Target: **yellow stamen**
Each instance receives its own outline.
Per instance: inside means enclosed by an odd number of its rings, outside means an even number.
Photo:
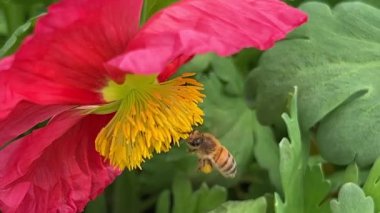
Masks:
[[[105,99],[110,102],[120,102],[120,104],[115,104],[118,108],[112,120],[101,130],[96,139],[96,150],[103,156],[110,161],[111,165],[115,166],[122,170],[125,168],[131,170],[139,167],[144,160],[152,157],[153,152],[166,152],[171,148],[172,144],[178,144],[180,139],[187,138],[192,129],[192,125],[198,125],[203,123],[203,112],[197,105],[203,101],[204,95],[200,92],[204,86],[190,77],[195,74],[186,74],[172,80],[160,83],[155,80],[157,76],[143,76],[129,74],[126,78],[125,82],[121,85],[112,82],[102,91]]]

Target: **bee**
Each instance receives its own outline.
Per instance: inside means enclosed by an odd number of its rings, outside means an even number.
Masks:
[[[224,177],[231,178],[235,177],[237,171],[237,167],[236,162],[234,158],[230,152],[223,146],[215,136],[209,133],[203,133],[197,130],[191,132],[187,141],[187,143],[190,152],[197,154],[199,163],[198,167],[202,172],[207,173],[211,172],[214,166]]]

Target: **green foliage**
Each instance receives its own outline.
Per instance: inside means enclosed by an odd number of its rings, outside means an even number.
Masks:
[[[359,184],[359,170],[356,164],[355,163],[353,164],[348,165],[346,169],[344,174],[345,182],[351,182],[357,184]]]
[[[332,200],[331,203],[331,207],[332,213],[372,213],[374,212],[374,205],[373,201],[371,197],[366,197],[364,193],[360,187],[353,183],[345,183],[339,193],[338,199],[336,200]]]
[[[0,57],[2,57],[14,51],[20,43],[21,42],[23,38],[25,38],[29,30],[33,27],[34,23],[41,15],[29,19],[26,23],[25,23],[18,27],[14,32],[8,39],[1,48],[0,51]]]
[[[309,14],[309,23],[295,31],[269,51],[263,53],[259,50],[247,49],[231,57],[223,58],[210,54],[196,57],[178,72],[197,72],[196,78],[205,85],[206,99],[201,106],[205,113],[205,124],[197,128],[215,134],[235,157],[238,165],[238,176],[230,181],[215,171],[207,176],[197,171],[197,158],[187,153],[187,147],[182,143],[167,153],[158,154],[144,164],[142,171],[125,172],[100,196],[86,207],[85,213],[102,212],[114,213],[125,212],[190,213],[207,212],[304,213],[323,213],[380,212],[380,159],[375,162],[370,172],[365,166],[372,164],[380,154],[380,146],[378,142],[380,125],[379,92],[380,48],[380,0],[362,0],[358,2],[339,0],[288,0],[287,3],[300,7]],[[0,56],[11,54],[33,27],[37,15],[42,13],[51,0],[0,0],[0,42],[4,42]],[[145,0],[141,23],[145,23],[157,11],[175,2],[175,0]],[[309,149],[310,134],[316,134],[317,153],[311,156]],[[290,99],[288,94],[293,91],[295,84],[299,90]],[[331,164],[348,165],[339,167]],[[328,170],[325,165],[334,167]]]
[[[304,196],[305,194],[304,200],[305,212],[312,213],[326,213],[331,212],[328,204],[325,200],[331,188],[331,185],[329,181],[325,180],[323,173],[322,167],[319,163],[319,165],[308,166],[305,173],[304,182]]]
[[[221,206],[214,210],[209,212],[210,213],[242,213],[246,212],[261,213],[266,213],[267,209],[267,202],[264,196],[259,198],[254,200],[238,201],[229,201],[221,205]]]
[[[280,167],[281,181],[284,193],[285,201],[284,203],[276,192],[275,196],[275,202],[276,212],[281,213],[304,212],[303,183],[303,177],[306,167],[306,163],[304,153],[305,149],[302,141],[298,123],[297,100],[297,88],[296,86],[290,102],[289,110],[289,114],[283,113],[282,117],[287,127],[290,141],[286,138],[282,139],[280,143]]]
[[[86,206],[85,213],[103,213],[107,211],[106,202],[106,200],[105,195],[100,195],[93,201],[89,203],[90,204]]]
[[[178,0],[145,0],[144,2],[142,14],[140,23],[142,24],[146,22],[152,15],[163,8],[164,8],[172,4]]]
[[[262,126],[257,120],[256,115],[254,115],[253,123],[254,135],[254,142],[255,140],[254,149],[254,154],[258,163],[260,164],[260,166],[268,170],[270,179],[272,183],[277,189],[277,190],[281,190],[281,180],[279,168],[280,157],[278,145],[274,137],[272,130],[268,127]]]
[[[368,195],[372,197],[374,201],[376,212],[380,212],[380,186],[379,182],[380,178],[380,158],[378,158],[372,168],[365,183],[363,187],[363,189],[366,195]]]
[[[132,172],[124,172],[124,174],[117,179],[113,186],[112,197],[113,197],[112,202],[113,212],[117,213],[122,212],[137,212],[141,211],[144,207],[144,203],[140,200],[138,196],[140,192],[140,185],[136,174]]]
[[[172,188],[173,194],[173,206],[172,211],[169,211],[170,207],[169,191],[162,192],[158,201],[156,208],[159,212],[187,213],[196,213],[207,212],[215,208],[221,204],[226,201],[227,195],[225,188],[219,186],[215,186],[210,189],[206,184],[202,184],[198,190],[194,192],[192,190],[191,183],[186,177],[182,175],[178,175],[174,180]]]
[[[380,154],[380,146],[378,142],[380,125],[379,118],[380,106],[378,102],[380,94],[378,91],[379,87],[380,51],[380,33],[379,29],[380,17],[380,10],[368,4],[357,2],[341,3],[333,7],[322,3],[310,2],[301,5],[301,9],[309,13],[309,23],[293,32],[287,39],[279,43],[273,48],[262,55],[258,66],[250,75],[248,81],[256,91],[247,94],[255,97],[259,120],[267,125],[279,125],[279,116],[282,112],[287,99],[287,93],[292,90],[293,85],[298,85],[300,90],[299,103],[300,121],[302,132],[307,132],[312,127],[318,124],[317,135],[317,141],[322,157],[328,161],[337,164],[346,165],[354,161],[360,166],[370,165]]]

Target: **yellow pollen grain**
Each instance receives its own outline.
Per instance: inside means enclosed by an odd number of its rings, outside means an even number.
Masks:
[[[203,101],[204,96],[201,92],[203,85],[191,78],[195,74],[191,73],[186,74],[166,82],[159,83],[153,80],[151,76],[144,76],[128,75],[125,84],[115,87],[115,84],[110,83],[111,88],[104,88],[106,99],[113,101],[120,101],[120,105],[114,116],[111,120],[100,132],[97,137],[95,142],[97,151],[108,160],[110,164],[122,170],[126,168],[130,170],[138,168],[141,168],[141,163],[153,156],[153,153],[167,152],[173,144],[178,144],[181,139],[187,138],[189,133],[194,125],[198,125],[203,123],[203,112],[199,107],[199,103]],[[111,94],[116,91],[124,94]],[[122,97],[118,100],[114,99]]]

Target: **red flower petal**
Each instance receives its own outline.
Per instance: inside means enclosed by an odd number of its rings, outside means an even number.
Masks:
[[[11,66],[15,57],[11,56],[0,60],[0,120],[8,115],[17,104],[18,102],[22,100],[22,97],[11,90],[9,86],[9,74],[8,70]]]
[[[243,48],[254,47],[264,50],[273,46],[274,42],[285,37],[287,33],[303,23],[307,20],[307,16],[299,10],[290,7],[278,0],[240,0],[236,1],[226,0],[184,0],[156,14],[144,27],[129,44],[127,51],[122,55],[110,61],[109,64],[126,71],[145,74],[156,73],[162,72],[167,65],[178,57],[184,55],[190,56],[196,54],[210,52],[215,52],[223,57],[237,52]]]
[[[70,106],[41,106],[31,103],[24,101],[22,96],[12,91],[8,84],[10,71],[9,68],[12,64],[13,60],[13,56],[3,59],[0,63],[0,148],[6,143],[23,133],[37,124],[43,121],[48,119],[53,116],[70,108]]]
[[[4,149],[0,151],[0,172],[0,208],[5,212],[81,212],[89,200],[95,198],[119,173],[106,165],[98,153],[94,150],[94,141],[97,134],[101,127],[105,125],[109,120],[110,116],[91,116],[83,117],[77,113],[67,112],[55,117],[49,125],[41,129],[37,130],[32,134],[12,143]]]
[[[38,21],[35,32],[29,40],[25,42],[15,56],[12,74],[12,87],[29,100],[43,104],[57,104],[61,103],[82,104],[102,103],[102,99],[98,93],[99,89],[103,87],[110,76],[104,66],[104,62],[125,51],[128,41],[137,33],[142,0],[115,0],[111,1],[101,0],[65,0],[50,7],[48,14]]]
[[[60,105],[56,105],[42,106],[31,103],[25,101],[21,101],[15,106],[10,114],[4,118],[0,120],[0,147],[30,129],[37,124],[46,120],[72,107],[68,106]]]

